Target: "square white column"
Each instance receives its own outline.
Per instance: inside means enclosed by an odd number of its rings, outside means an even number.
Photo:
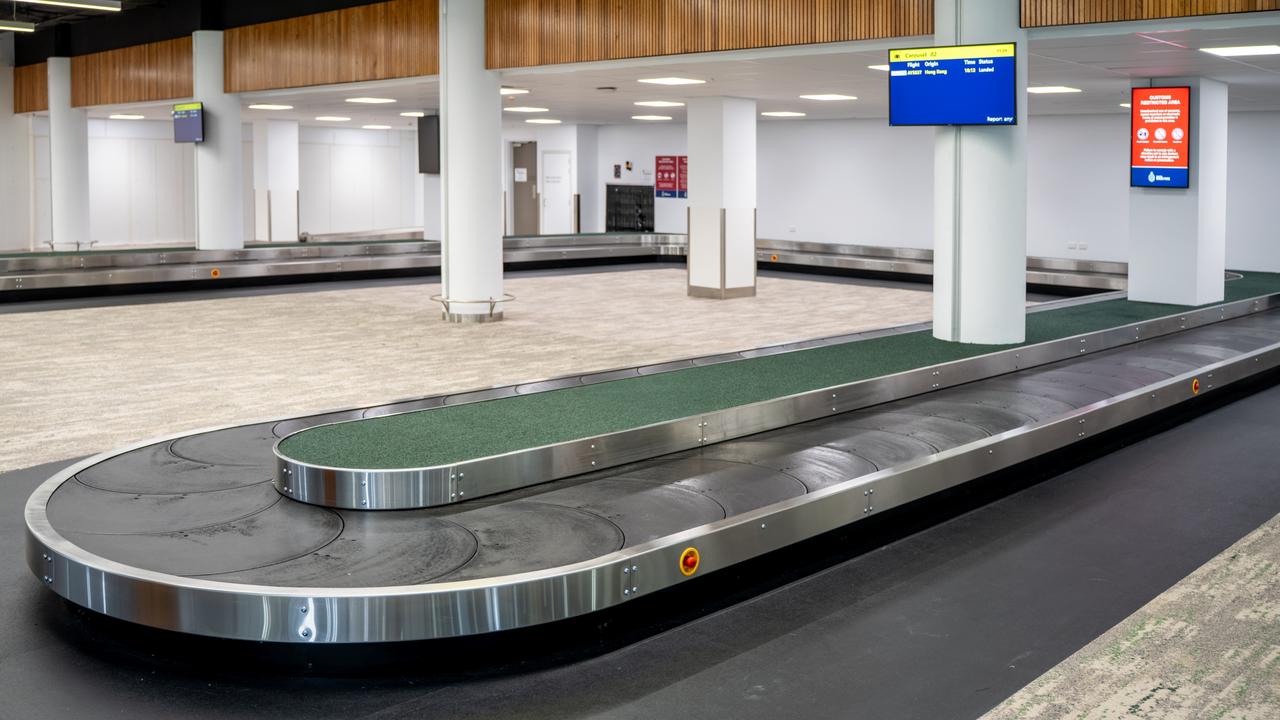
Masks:
[[[48,58],[47,68],[49,119],[51,210],[52,241],[61,246],[79,244],[87,247],[90,240],[89,203],[88,138],[87,112],[71,105],[71,70],[69,57]]]
[[[1228,86],[1222,82],[1201,78],[1158,78],[1142,85],[1156,87],[1190,86],[1190,109],[1189,188],[1130,188],[1130,245],[1128,295],[1130,300],[1193,306],[1222,301],[1223,297],[1226,248],[1228,141]]]
[[[690,296],[722,299],[756,295],[756,100],[722,97],[692,98],[688,103],[688,193],[689,205],[688,292]]]
[[[0,34],[0,168],[10,169],[0,173],[0,238],[0,249],[30,248],[32,242],[30,222],[31,193],[28,150],[30,130],[29,117],[14,114],[14,90],[13,85],[14,63],[14,33]]]

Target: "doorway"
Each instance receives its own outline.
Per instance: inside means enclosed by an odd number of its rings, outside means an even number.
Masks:
[[[541,233],[551,235],[572,234],[574,230],[574,214],[572,184],[572,172],[571,153],[564,151],[546,151],[542,157],[542,218]]]
[[[512,234],[518,236],[539,235],[540,219],[538,189],[538,158],[536,142],[512,142],[513,190],[513,223]]]

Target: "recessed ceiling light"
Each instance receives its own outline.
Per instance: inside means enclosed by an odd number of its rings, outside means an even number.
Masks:
[[[400,113],[400,116],[405,117],[416,118],[425,117],[426,113],[422,111],[409,111]]]
[[[352,119],[348,117],[338,116],[318,116],[314,118],[316,121],[329,122],[346,122]]]
[[[872,65],[866,66],[870,69],[879,71],[888,72],[891,70],[890,66],[886,64],[878,64],[876,65]]]
[[[1202,51],[1223,57],[1241,57],[1250,56],[1273,55],[1280,54],[1280,45],[1271,45],[1243,46],[1208,48],[1201,48]]]
[[[504,108],[504,111],[508,112],[525,113],[535,113],[548,112],[548,108],[541,107],[521,106],[515,106]]]
[[[672,116],[658,115],[635,115],[630,117],[634,120],[647,121],[664,121],[671,120]]]
[[[558,119],[544,118],[532,118],[525,121],[526,123],[535,124],[560,124],[562,121]]]
[[[35,23],[13,20],[0,20],[0,31],[6,31],[28,33],[33,33],[36,29]]]
[[[1028,86],[1027,91],[1034,94],[1049,94],[1078,93],[1082,91],[1078,88],[1063,86]]]
[[[514,95],[519,95],[528,94],[530,91],[526,89],[511,87],[500,87],[500,94],[505,96]]]
[[[145,115],[133,114],[112,114],[107,117],[114,120],[141,120],[145,119]]]
[[[1120,103],[1119,106],[1123,108],[1131,108],[1131,103]]]
[[[856,100],[857,96],[852,96],[840,94],[828,93],[830,94],[812,94],[798,96],[802,99],[821,101],[849,101]]]
[[[658,100],[651,101],[638,101],[633,104],[637,106],[650,107],[659,107],[663,108],[668,107],[683,107],[686,103],[681,102]]]
[[[768,117],[788,118],[803,117],[807,114],[803,112],[788,111],[770,111],[766,112],[762,112],[761,115]]]
[[[378,124],[369,124],[367,125],[363,125],[362,128],[368,130],[387,130],[392,128],[388,125]]]
[[[642,83],[664,85],[672,86],[681,85],[706,84],[704,80],[680,77],[660,77],[658,78],[653,78],[639,79],[638,81]]]
[[[270,111],[281,111],[293,109],[293,106],[289,105],[275,104],[253,104],[248,106],[250,108],[248,109]]]
[[[372,97],[358,97],[345,99],[349,103],[368,104],[384,104],[395,103],[396,99]]]
[[[54,6],[87,9],[103,11],[118,12],[122,9],[120,0],[14,0],[22,3]]]

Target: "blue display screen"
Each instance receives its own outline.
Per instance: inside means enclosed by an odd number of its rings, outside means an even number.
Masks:
[[[203,142],[203,110],[202,103],[185,103],[174,105],[172,113],[175,142],[184,143],[184,142],[195,143]]]
[[[982,45],[921,48],[890,51],[889,118],[891,125],[1016,125],[1017,119],[1016,45],[1012,43]]]

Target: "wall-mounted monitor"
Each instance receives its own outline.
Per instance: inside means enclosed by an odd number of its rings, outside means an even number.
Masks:
[[[417,134],[419,173],[439,175],[441,171],[440,136],[440,119],[438,115],[428,115],[417,119]]]
[[[889,51],[889,121],[894,126],[926,126],[1013,125],[1017,123],[1018,99],[1015,43],[899,49]]]
[[[1190,127],[1189,122],[1190,88],[1185,86],[1165,87],[1133,88],[1131,99],[1131,136],[1130,183],[1131,187],[1189,188]]]
[[[174,104],[172,112],[174,136],[174,141],[180,143],[199,143],[204,141],[204,130],[203,107],[201,102]]]

